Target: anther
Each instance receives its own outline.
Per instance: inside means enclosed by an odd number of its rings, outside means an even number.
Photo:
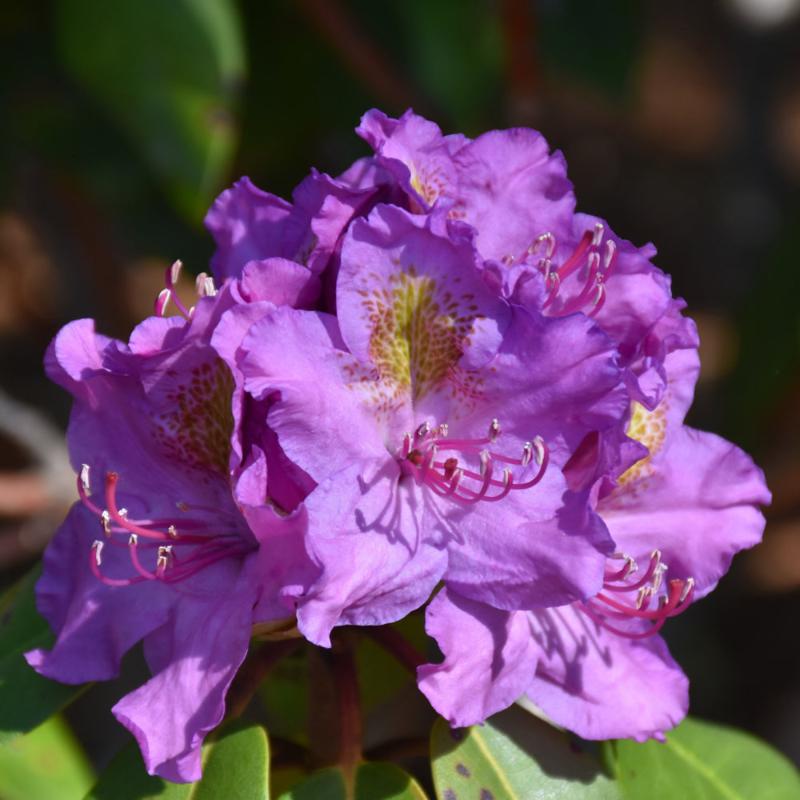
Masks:
[[[169,525],[167,530],[168,534],[171,538],[176,539],[178,538],[178,533],[176,528],[175,525]]]
[[[110,538],[111,532],[111,517],[109,511],[106,509],[104,509],[100,516],[101,525],[106,536]]]
[[[605,228],[603,224],[599,222],[595,224],[592,241],[592,246],[596,248],[600,246],[603,236]]]
[[[154,305],[154,315],[163,317],[165,314],[172,294],[170,289],[164,288],[159,293]]]
[[[489,428],[488,435],[490,442],[494,443],[501,433],[501,429],[499,421],[496,417],[491,422]]]
[[[171,283],[175,284],[178,282],[181,270],[183,265],[180,259],[174,261],[170,267],[169,278]]]
[[[102,564],[102,551],[104,546],[104,542],[99,540],[94,540],[94,541],[91,547],[94,552],[96,566],[100,567]]]
[[[479,472],[481,477],[484,477],[490,464],[491,458],[490,452],[486,450],[482,450],[479,455]]]
[[[196,281],[196,290],[199,297],[212,296],[216,295],[217,291],[212,277],[207,275],[204,271],[198,274]]]
[[[164,546],[158,546],[156,568],[158,574],[163,573],[169,565],[172,555],[172,545],[168,545]]]
[[[546,454],[546,450],[544,442],[541,436],[536,436],[533,441],[533,445],[535,449],[535,459],[537,467],[541,467],[544,461]]]
[[[638,590],[635,605],[636,610],[640,610],[647,605],[654,592],[652,587],[648,585],[642,587]]]
[[[533,456],[533,444],[529,441],[523,445],[523,451],[521,460],[522,466],[527,466],[530,462]]]
[[[431,427],[430,423],[427,421],[420,425],[417,429],[415,434],[415,438],[420,439],[424,438],[430,433]]]
[[[691,577],[686,580],[682,591],[679,599],[679,603],[683,603],[694,589],[695,580]]]
[[[88,464],[82,464],[80,472],[80,478],[84,491],[88,494],[90,491],[90,468]]]

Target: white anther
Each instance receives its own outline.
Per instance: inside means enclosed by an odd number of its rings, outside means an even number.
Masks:
[[[695,580],[691,577],[686,580],[678,602],[683,603],[689,595],[693,589],[695,584]]]
[[[104,546],[104,542],[99,540],[95,540],[91,546],[94,551],[95,555],[95,561],[97,566],[100,567],[102,564],[102,551]]]
[[[172,547],[170,544],[165,546],[159,546],[157,553],[157,559],[156,566],[157,570],[164,570],[168,567],[170,559],[172,555]]]
[[[454,472],[452,477],[450,481],[450,491],[453,492],[457,489],[463,476],[463,471],[461,468],[457,468]]]
[[[637,610],[641,610],[646,601],[652,596],[653,592],[651,586],[643,586],[638,590],[637,595],[635,606]]]
[[[178,533],[176,528],[175,525],[170,525],[167,530],[170,537],[174,539],[178,539]]]
[[[508,487],[511,482],[512,476],[511,470],[508,468],[503,469],[503,490],[505,491]]]
[[[90,491],[90,466],[87,464],[82,464],[80,472],[80,478],[82,486],[87,495]]]
[[[183,264],[181,260],[177,260],[173,262],[170,268],[170,280],[172,284],[177,284]]]
[[[551,258],[555,252],[556,244],[555,236],[550,232],[545,232],[537,237],[529,248],[529,254],[535,254],[540,244],[544,244],[544,254],[547,259]]]
[[[651,583],[654,594],[660,589],[663,579],[663,577],[667,570],[667,566],[660,562],[655,568]]]
[[[598,274],[595,286],[595,296],[592,302],[592,307],[595,308],[598,306],[603,299],[605,292],[605,288],[599,275]]]
[[[524,443],[521,461],[522,466],[527,466],[530,462],[533,456],[533,444],[529,441]]]
[[[541,467],[545,456],[545,447],[543,439],[537,435],[533,441],[533,445],[535,452],[535,459],[537,467]]]
[[[217,291],[212,277],[207,275],[205,272],[201,272],[196,279],[196,290],[199,297],[210,296],[216,296]]]
[[[190,320],[193,316],[195,311],[195,307],[193,306],[188,309],[188,317]]]
[[[493,418],[491,422],[489,427],[488,436],[491,442],[495,442],[501,433],[501,429],[500,424],[497,418]]]
[[[623,579],[634,573],[638,571],[638,565],[634,558],[630,556],[625,557],[626,564]]]
[[[138,544],[138,535],[135,533],[131,533],[128,542],[129,546],[136,547]]]
[[[479,455],[480,465],[479,470],[481,477],[485,476],[487,470],[489,466],[491,459],[491,454],[486,450],[482,450]]]
[[[431,428],[430,423],[427,421],[420,425],[417,429],[415,434],[415,438],[420,439],[426,437],[430,432]]]
[[[591,275],[594,271],[595,273],[599,267],[600,261],[600,255],[596,252],[591,252],[588,257],[587,262],[587,276]]]
[[[651,561],[655,561],[655,566],[658,566],[661,562],[662,554],[659,549],[654,549],[651,553]]]
[[[605,229],[603,223],[596,223],[594,229],[592,241],[592,246],[596,248],[600,246],[604,233]]]
[[[170,289],[166,288],[159,292],[155,306],[156,314],[158,316],[164,316],[171,298],[171,293]]]
[[[127,518],[128,511],[127,509],[123,507],[118,510],[118,515],[123,518]]]
[[[438,438],[447,438],[449,431],[449,427],[446,422],[442,423],[438,426]]]
[[[606,241],[603,260],[603,271],[607,272],[612,262],[616,252],[616,245],[614,241],[610,239]]]
[[[106,536],[111,536],[111,517],[109,511],[105,508],[100,515],[100,519],[103,530]]]

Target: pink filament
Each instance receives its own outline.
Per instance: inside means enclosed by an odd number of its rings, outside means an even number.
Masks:
[[[165,520],[131,521],[117,506],[116,489],[119,478],[116,472],[108,472],[105,477],[105,498],[107,510],[103,511],[91,499],[88,492],[88,467],[78,478],[78,493],[83,504],[104,521],[104,529],[110,545],[123,545],[112,537],[119,534],[128,534],[127,548],[131,566],[137,575],[130,578],[111,578],[101,571],[103,541],[97,541],[91,546],[89,562],[91,571],[98,580],[111,587],[124,587],[151,580],[173,583],[187,579],[201,570],[222,559],[244,555],[251,547],[235,531],[213,532],[191,535],[180,533]],[[141,561],[138,537],[144,538],[143,546],[150,552],[158,545],[155,571],[151,571]],[[208,523],[194,519],[182,519],[180,529],[208,530]],[[178,545],[195,545],[187,557],[180,560],[171,549]],[[170,529],[166,532],[156,528],[162,523]]]
[[[499,433],[499,426],[495,435],[472,439],[453,439],[440,435],[437,429],[420,428],[413,437],[409,434],[405,437],[401,452],[403,463],[419,484],[428,486],[438,496],[450,498],[463,504],[471,504],[481,501],[496,502],[506,497],[511,491],[531,488],[541,481],[546,471],[549,460],[549,451],[542,441],[537,442],[537,451],[540,456],[536,473],[526,481],[516,482],[509,467],[504,469],[502,480],[494,476],[495,462],[522,467],[528,466],[533,456],[533,445],[527,445],[530,449],[520,457],[513,457],[484,448],[493,443]],[[478,472],[462,466],[454,456],[445,460],[436,460],[436,455],[441,451],[449,451],[480,458],[482,463],[482,470]],[[465,480],[472,482],[475,488],[464,485]],[[492,489],[500,490],[490,495]]]
[[[628,639],[643,639],[657,634],[668,619],[682,613],[693,602],[694,584],[692,579],[672,579],[667,582],[666,595],[662,595],[656,607],[651,609],[651,602],[655,599],[661,580],[661,572],[667,568],[661,562],[660,552],[652,553],[648,566],[641,575],[626,581],[630,574],[630,560],[626,558],[626,565],[620,570],[606,574],[603,590],[588,601],[576,604],[576,608],[585,614],[599,626],[610,632]],[[615,626],[613,621],[644,620],[654,623],[645,630],[632,631]],[[607,592],[622,594],[636,594],[638,600],[633,604],[621,601]]]
[[[549,308],[557,299],[566,279],[576,272],[583,264],[587,264],[586,276],[583,280],[583,287],[578,294],[555,311],[556,315],[563,316],[583,310],[590,301],[593,305],[588,312],[588,316],[595,316],[602,308],[606,299],[605,284],[611,274],[615,260],[616,246],[612,240],[607,240],[604,255],[599,254],[604,227],[598,224],[594,229],[585,231],[573,252],[558,269],[553,268],[551,257],[555,249],[555,240],[550,233],[539,237],[529,249],[528,253],[535,254],[539,241],[545,243],[545,256],[539,260],[539,266],[549,287],[548,294],[543,303],[543,308]]]

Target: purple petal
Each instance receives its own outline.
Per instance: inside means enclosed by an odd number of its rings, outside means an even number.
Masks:
[[[249,586],[233,584],[230,589],[210,602],[184,602],[176,604],[173,616],[147,648],[148,661],[155,674],[146,684],[121,699],[112,710],[119,721],[133,733],[139,743],[148,772],[175,782],[197,781],[201,775],[200,749],[205,735],[221,722],[225,709],[225,695],[236,672],[246,655],[252,621],[252,591]]]
[[[527,690],[529,699],[553,721],[586,739],[632,738],[643,740],[661,735],[681,721],[688,709],[688,681],[669,653],[663,640],[658,636],[637,640],[628,639],[597,628],[587,617],[571,606],[528,613],[533,638],[541,649],[537,672]]]
[[[525,693],[534,674],[539,654],[539,647],[531,634],[527,615],[523,613],[500,611],[465,598],[452,591],[443,588],[426,608],[426,630],[436,641],[444,656],[443,663],[422,665],[417,672],[419,687],[439,714],[445,717],[452,726],[461,727],[481,723],[493,714],[505,709]]]

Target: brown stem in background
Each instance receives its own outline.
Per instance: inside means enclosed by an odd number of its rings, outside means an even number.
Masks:
[[[343,771],[348,789],[348,796],[352,796],[357,766],[362,759],[362,723],[358,679],[354,651],[354,638],[345,631],[334,643],[330,659],[330,665],[336,689],[338,715],[339,719],[339,751],[337,760]]]
[[[500,14],[504,43],[507,100],[510,121],[515,124],[531,124],[536,118],[538,109],[537,102],[540,87],[539,72],[535,49],[536,45],[535,35],[536,27],[531,0],[503,0],[500,4]]]
[[[240,716],[246,709],[262,681],[277,663],[298,648],[302,641],[297,639],[266,643],[250,654],[239,671],[228,693],[227,702],[227,719],[234,719]]]
[[[416,674],[417,667],[428,661],[402,634],[389,626],[366,627],[361,630],[370,637],[412,673]]]
[[[359,27],[356,21],[340,0],[298,0],[298,5],[311,24],[336,52],[353,76],[367,87],[381,102],[394,109],[402,110],[412,106],[418,110],[423,105],[412,88],[385,58],[383,54]]]

